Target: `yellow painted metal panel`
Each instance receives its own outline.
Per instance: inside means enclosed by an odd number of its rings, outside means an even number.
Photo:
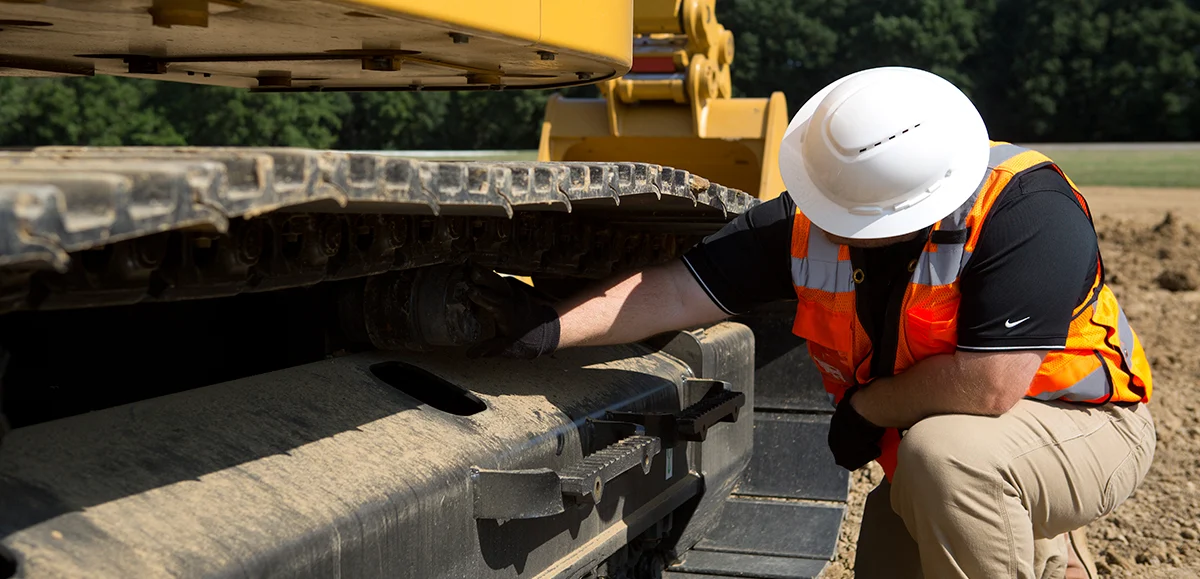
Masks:
[[[636,0],[634,8],[635,26],[634,33],[641,34],[669,33],[676,34],[685,33],[679,15],[681,0]]]
[[[565,139],[558,142],[563,160],[575,161],[638,162],[659,164],[686,170],[719,184],[738,189],[757,196],[761,172],[762,144],[751,141],[732,141],[712,139],[643,137],[639,138],[613,137]]]
[[[779,142],[788,122],[786,104],[783,93],[775,93],[768,99],[712,99],[707,107],[708,131],[704,137],[696,136],[690,109],[667,102],[648,103],[622,108],[617,120],[619,136],[614,136],[609,128],[607,103],[602,99],[567,99],[556,96],[549,101],[543,125],[538,160],[545,161],[634,161],[661,164],[687,170],[717,183],[743,190],[764,200],[774,198],[784,190],[777,165]]]
[[[558,49],[584,53],[609,60],[621,75],[627,73],[632,66],[633,36],[633,0],[542,0],[541,39],[539,45],[548,49]]]
[[[765,129],[764,139],[765,147],[762,159],[762,172],[758,197],[764,200],[772,199],[783,193],[785,189],[779,167],[779,152],[781,140],[789,122],[786,98],[782,92],[773,92],[769,98],[767,113],[767,117],[764,123]]]
[[[767,120],[768,98],[745,98],[743,99],[714,99],[709,102],[705,138],[734,139],[763,139],[767,131]]]
[[[783,93],[773,93],[770,98],[730,99],[728,65],[733,53],[732,35],[715,21],[713,0],[635,0],[633,15],[639,57],[673,58],[665,70],[627,74],[621,78],[601,84],[602,99],[549,99],[543,124],[537,159],[544,161],[638,161],[673,166],[769,200],[783,190],[777,165],[779,142],[788,119]],[[587,4],[562,4],[571,0],[544,0],[548,5],[576,9]],[[673,63],[676,74],[663,76]],[[568,10],[562,13],[571,18],[579,18]],[[686,52],[678,51],[686,40]]]

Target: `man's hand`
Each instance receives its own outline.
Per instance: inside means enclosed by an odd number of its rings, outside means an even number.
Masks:
[[[851,399],[860,387],[856,384],[846,392],[840,401],[831,420],[828,438],[828,443],[837,464],[850,471],[855,471],[881,455],[879,442],[885,431],[885,428],[877,426],[858,414],[851,403]]]
[[[558,314],[549,301],[529,286],[516,279],[502,277],[484,268],[471,267],[467,295],[495,325],[496,332],[495,336],[467,350],[467,357],[500,356],[510,358],[531,359],[554,352],[559,346],[560,323]]]

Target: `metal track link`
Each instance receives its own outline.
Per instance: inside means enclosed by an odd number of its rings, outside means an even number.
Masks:
[[[0,311],[124,304],[142,301],[203,298],[300,286],[415,267],[471,259],[516,273],[600,278],[616,269],[664,261],[760,201],[744,193],[720,186],[682,170],[642,163],[573,163],[422,161],[388,155],[285,148],[46,147],[27,152],[0,152]]]

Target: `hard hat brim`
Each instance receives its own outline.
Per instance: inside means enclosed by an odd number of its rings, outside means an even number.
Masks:
[[[962,152],[962,160],[955,171],[941,183],[937,194],[909,207],[880,215],[864,215],[856,214],[826,197],[814,182],[803,162],[785,162],[785,159],[804,159],[799,148],[799,139],[788,137],[794,133],[803,131],[823,99],[840,84],[866,71],[860,71],[828,85],[809,99],[793,118],[784,134],[781,144],[780,163],[781,176],[788,193],[800,211],[818,228],[838,236],[853,239],[875,239],[902,236],[922,229],[943,219],[969,199],[987,176],[990,145],[985,127],[981,131],[978,147]]]

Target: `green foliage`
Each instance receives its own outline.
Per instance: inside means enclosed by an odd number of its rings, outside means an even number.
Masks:
[[[0,78],[0,146],[26,146],[65,144],[102,146],[107,145],[184,144],[184,137],[174,130],[168,117],[151,103],[157,88],[154,84],[110,77],[61,79],[32,79]]]
[[[989,108],[993,121],[1016,139],[1071,141],[1110,140],[1179,140],[1199,138],[1200,98],[1200,11],[1181,0],[1074,0],[1051,3],[1035,2],[1005,2],[999,20],[1012,23],[1014,33],[992,44],[992,48],[1002,65]]]
[[[164,83],[150,100],[151,104],[163,113],[189,144],[207,146],[218,145],[241,146],[298,146],[326,148],[336,145],[346,115],[353,111],[349,96],[345,94],[262,94],[228,88]]]
[[[717,18],[729,29],[735,32],[735,54],[731,72],[736,96],[764,96],[773,91],[783,91],[794,112],[814,91],[849,71],[842,52],[848,43],[849,31],[841,27],[851,0],[726,0],[717,4]]]
[[[963,88],[982,110],[993,138],[1016,141],[1200,140],[1200,3],[1189,0],[719,0],[716,15],[737,36],[733,78],[736,96],[761,96],[783,90],[793,112],[826,83],[862,68],[890,65],[914,66],[938,72]],[[241,90],[114,78],[24,79],[0,77],[0,146],[158,144],[306,146],[351,149],[531,149],[537,144],[547,91],[283,94],[256,94]],[[594,87],[565,91],[569,94],[595,94]]]
[[[968,10],[965,0],[872,0],[855,3],[844,24],[850,32],[845,61],[850,65],[844,73],[875,66],[909,66],[929,70],[946,78],[966,91],[970,90],[974,79],[963,63],[980,48],[979,35],[987,9]]]
[[[724,0],[718,4],[718,17],[735,32],[738,51],[734,64],[734,82],[740,94],[764,95],[776,89],[785,92],[792,112],[827,82],[854,71],[876,66],[901,65],[923,68],[945,76],[971,96],[984,115],[993,138],[1018,141],[1200,140],[1200,5],[1190,0],[821,0]]]
[[[920,67],[942,75],[969,91],[974,81],[966,63],[980,48],[980,33],[984,27],[983,21],[991,10],[989,2],[976,2],[979,6],[967,7],[964,0],[735,0],[718,3],[718,18],[735,33],[737,50],[733,66],[734,83],[740,94],[764,95],[774,91],[784,91],[793,113],[824,84],[863,68],[894,65]]]
[[[345,119],[339,147],[372,150],[435,149],[512,149],[536,147],[542,114],[549,93],[542,91],[514,91],[504,92],[361,93],[353,95],[354,111]]]
[[[438,133],[442,123],[447,114],[450,93],[394,93],[370,92],[350,95],[353,107],[351,113],[345,118],[340,135],[340,142],[346,147],[362,150],[399,150],[427,148],[431,135]]]

